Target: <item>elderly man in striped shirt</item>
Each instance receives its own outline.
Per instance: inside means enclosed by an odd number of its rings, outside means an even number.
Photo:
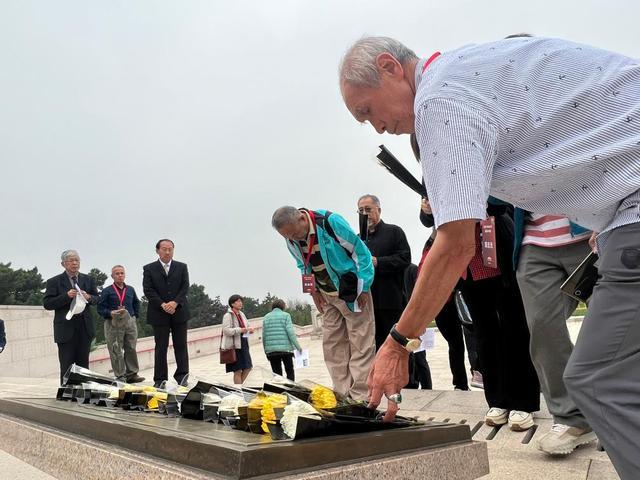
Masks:
[[[474,254],[475,223],[485,218],[486,199],[491,195],[528,211],[568,216],[572,222],[598,232],[601,275],[579,337],[564,374],[566,388],[602,442],[622,479],[640,478],[640,292],[640,63],[633,58],[564,40],[541,38],[510,38],[487,44],[471,45],[422,60],[401,43],[383,36],[359,39],[347,52],[340,67],[340,86],[347,108],[358,121],[371,123],[378,133],[416,134],[423,157],[423,172],[439,235],[422,270],[411,299],[400,320],[376,357],[369,382],[371,405],[378,405],[383,394],[394,396],[406,382],[407,352],[403,345],[410,346],[444,304],[459,275]],[[390,401],[386,419],[394,417],[398,404]]]

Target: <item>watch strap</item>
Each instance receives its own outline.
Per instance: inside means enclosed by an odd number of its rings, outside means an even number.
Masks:
[[[398,343],[403,347],[407,348],[406,347],[409,342],[409,339],[401,334],[396,330],[396,325],[394,325],[390,331],[390,336]]]

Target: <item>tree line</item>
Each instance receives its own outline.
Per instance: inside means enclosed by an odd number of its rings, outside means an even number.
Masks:
[[[11,263],[0,263],[0,305],[37,305],[42,306],[45,286],[44,280],[36,267],[28,270],[12,268]],[[188,293],[189,307],[191,314],[188,328],[196,328],[220,324],[224,313],[229,309],[225,301],[221,300],[219,295],[212,298],[206,293],[204,285],[194,284],[190,285]],[[265,316],[271,309],[272,303],[280,297],[268,293],[263,299],[243,296],[243,310],[248,319]],[[311,305],[295,300],[287,302],[287,311],[291,314],[293,322],[298,325],[302,326],[311,324]],[[152,327],[146,323],[148,302],[142,295],[139,316],[137,320],[139,338],[153,335]],[[90,312],[96,325],[96,344],[104,343],[104,319],[98,315],[95,308],[91,308]],[[104,288],[108,275],[97,268],[93,268],[87,273],[95,280],[99,293]]]

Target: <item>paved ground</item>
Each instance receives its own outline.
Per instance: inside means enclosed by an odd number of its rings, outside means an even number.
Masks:
[[[526,433],[511,432],[508,428],[495,429],[482,425],[482,419],[487,407],[481,390],[462,392],[452,390],[446,342],[440,335],[436,334],[435,348],[427,352],[433,380],[434,391],[405,391],[403,407],[404,414],[427,420],[458,422],[470,424],[475,440],[488,442],[491,473],[483,480],[499,480],[516,478],[523,480],[559,479],[564,480],[613,480],[618,479],[605,452],[597,452],[594,445],[583,447],[567,458],[550,458],[535,449],[535,440],[551,427],[551,418],[544,405],[536,419],[537,427]],[[0,396],[51,396],[57,386],[54,379],[30,379],[0,378]],[[329,375],[323,362],[320,339],[301,338],[301,346],[310,350],[310,367],[296,371],[297,380],[309,379],[330,385]],[[6,453],[0,451],[0,478],[25,479],[52,478]],[[217,355],[192,359],[191,370],[193,378],[230,382],[233,375],[225,373]],[[261,375],[269,366],[260,344],[252,346],[251,352],[255,368],[252,374]],[[580,322],[570,322],[569,327],[573,340],[578,336]],[[140,373],[149,379],[154,375],[148,370]]]

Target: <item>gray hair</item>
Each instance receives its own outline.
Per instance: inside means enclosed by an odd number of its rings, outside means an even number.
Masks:
[[[296,207],[290,206],[284,206],[277,209],[273,214],[271,223],[273,228],[279,231],[284,226],[296,223],[300,216],[300,211]]]
[[[376,206],[380,207],[380,202],[379,198],[375,195],[371,194],[364,194],[366,195],[362,195],[358,200],[358,204],[364,199],[370,198],[375,204]]]
[[[387,37],[363,37],[351,46],[345,54],[340,64],[339,73],[340,84],[344,83],[348,83],[355,86],[370,87],[378,87],[380,82],[380,78],[376,60],[379,55],[383,53],[390,53],[400,64],[404,65],[414,59],[419,59],[413,51],[397,40]]]
[[[66,250],[62,252],[61,257],[61,261],[64,262],[71,257],[76,257],[81,258],[76,250],[73,250],[69,249],[71,250]]]

